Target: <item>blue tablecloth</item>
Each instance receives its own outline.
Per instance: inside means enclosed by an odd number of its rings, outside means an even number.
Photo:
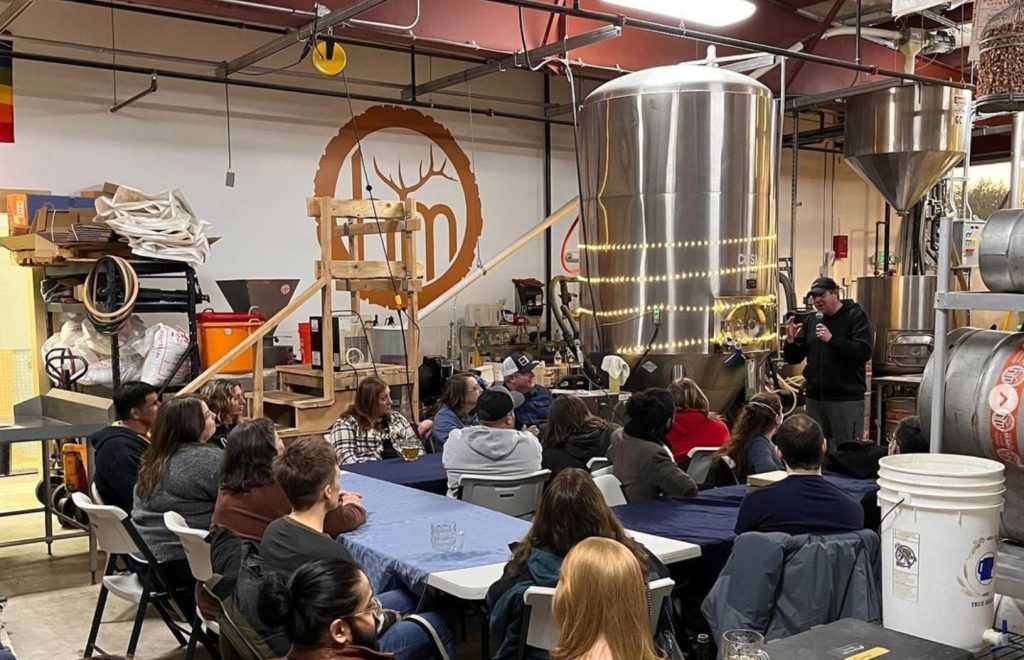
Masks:
[[[731,544],[735,536],[733,532],[738,514],[738,509],[747,490],[746,486],[738,485],[703,491],[695,498],[664,498],[620,506],[613,509],[625,526],[636,531],[667,537],[700,545],[705,553],[714,544]],[[875,480],[861,480],[826,473],[825,479],[841,488],[857,501],[862,501],[865,495],[878,490]]]
[[[355,531],[346,533],[338,538],[363,567],[375,590],[380,592],[403,587],[418,595],[425,593],[427,577],[430,573],[506,562],[510,557],[509,544],[523,538],[530,527],[528,522],[453,499],[374,479],[358,474],[342,474],[342,488],[362,494],[368,517],[367,523]],[[431,522],[455,522],[464,535],[463,550],[451,553],[436,553],[431,547]]]
[[[444,495],[447,491],[447,475],[442,463],[442,454],[425,454],[415,461],[407,462],[400,458],[347,465],[342,466],[343,470],[380,480],[432,493]]]

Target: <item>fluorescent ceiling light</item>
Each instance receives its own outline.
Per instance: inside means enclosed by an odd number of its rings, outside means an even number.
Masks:
[[[755,11],[755,5],[748,0],[605,0],[610,4],[665,16],[678,20],[719,27],[739,22],[749,18]]]

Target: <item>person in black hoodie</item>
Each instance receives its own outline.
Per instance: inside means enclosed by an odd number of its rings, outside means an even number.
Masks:
[[[595,457],[604,457],[608,449],[613,428],[601,418],[591,414],[585,404],[579,397],[568,395],[553,400],[548,426],[542,434],[543,455],[542,468],[551,470],[553,479],[561,470],[569,468],[578,468],[586,470],[588,462]]]
[[[116,506],[128,513],[132,511],[134,490],[143,453],[149,446],[148,434],[156,418],[160,403],[157,390],[147,383],[139,381],[125,381],[114,391],[113,401],[118,421],[92,435],[88,440],[95,451],[94,484],[104,504]]]
[[[821,425],[830,446],[862,438],[865,408],[866,378],[865,364],[871,358],[873,347],[873,330],[866,313],[856,302],[840,298],[838,284],[832,278],[820,277],[813,282],[809,292],[816,314],[809,316],[799,327],[792,317],[787,322],[783,356],[789,364],[797,364],[806,359],[807,363],[803,372],[806,381],[807,413]]]

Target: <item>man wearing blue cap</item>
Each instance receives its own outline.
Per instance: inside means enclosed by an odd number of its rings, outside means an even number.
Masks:
[[[525,398],[523,404],[517,407],[515,413],[516,428],[527,429],[537,427],[547,422],[553,397],[545,387],[534,383],[534,370],[540,363],[532,360],[523,353],[514,353],[502,362],[502,375],[504,388],[512,392],[517,392]]]

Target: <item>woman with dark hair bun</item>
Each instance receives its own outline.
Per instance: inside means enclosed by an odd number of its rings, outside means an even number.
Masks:
[[[260,591],[259,616],[268,625],[283,627],[292,647],[284,660],[390,660],[396,656],[378,651],[379,621],[384,615],[380,604],[373,595],[369,581],[357,564],[343,560],[317,560],[303,565],[288,579],[274,572]]]
[[[674,411],[671,395],[664,388],[651,388],[643,392],[633,394],[626,404],[627,423],[623,429],[616,430],[612,435],[611,445],[607,456],[613,465],[613,473],[619,479],[627,499],[631,502],[646,500],[661,496],[687,497],[697,495],[697,485],[675,462],[665,439],[666,433],[670,427]]]
[[[240,539],[260,543],[267,526],[273,521],[290,513],[291,506],[281,486],[274,480],[273,460],[284,451],[284,446],[271,421],[265,417],[241,422],[230,432],[221,467],[219,489],[211,525],[228,528]],[[324,521],[324,532],[333,538],[343,533],[352,531],[366,522],[366,512],[357,493],[345,493],[338,507],[328,512]]]

